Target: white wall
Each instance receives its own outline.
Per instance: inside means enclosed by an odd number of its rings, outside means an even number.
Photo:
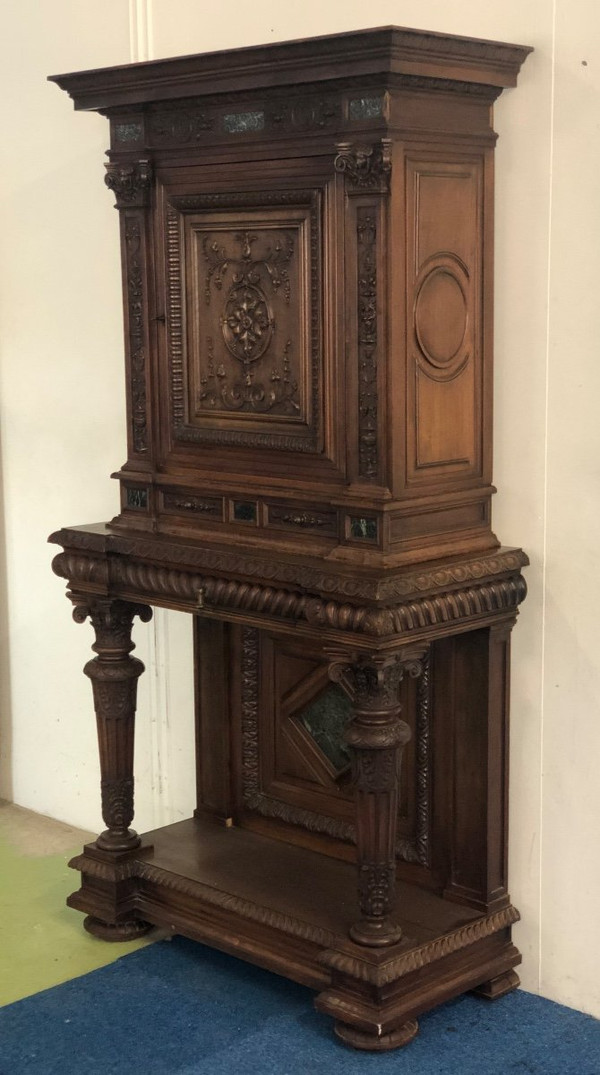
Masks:
[[[91,0],[5,0],[0,29],[1,68],[9,92],[2,93],[2,192],[0,204],[0,412],[6,563],[0,566],[0,588],[7,594],[0,610],[1,793],[23,805],[93,830],[100,825],[94,722],[88,683],[76,672],[88,657],[92,631],[72,624],[59,580],[50,575],[46,534],[59,525],[110,518],[117,509],[116,489],[107,477],[124,459],[122,344],[116,215],[101,183],[107,123],[98,116],[74,113],[67,98],[43,79],[48,73],[391,23],[535,45],[515,91],[505,91],[496,107],[497,152],[496,405],[495,528],[506,544],[522,544],[531,555],[530,593],[514,635],[511,832],[511,890],[524,918],[514,933],[524,955],[524,987],[600,1015],[598,974],[600,868],[597,833],[600,810],[594,764],[600,753],[600,659],[596,651],[593,614],[598,602],[596,559],[600,514],[596,460],[600,458],[600,424],[596,415],[600,370],[596,354],[600,330],[596,283],[600,276],[598,171],[600,164],[598,112],[600,19],[594,0],[507,0],[491,5],[475,0],[353,0],[276,5],[270,0],[223,0],[213,7],[190,0],[130,0],[104,0],[102,7]],[[137,627],[138,652],[150,667],[140,689],[137,749],[137,826],[144,829],[187,814],[193,801],[189,622],[185,616],[159,613],[153,625]]]

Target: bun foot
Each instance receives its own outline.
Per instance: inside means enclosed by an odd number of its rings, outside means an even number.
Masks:
[[[418,1032],[418,1022],[410,1019],[397,1029],[386,1034],[378,1035],[366,1032],[344,1023],[336,1022],[334,1028],[336,1035],[347,1044],[356,1049],[368,1051],[387,1051],[401,1047],[411,1042]]]
[[[112,942],[122,942],[136,939],[146,934],[153,928],[152,924],[136,919],[131,919],[113,924],[105,922],[92,916],[86,916],[83,924],[86,931],[102,940]]]
[[[511,970],[507,972],[483,983],[471,991],[475,995],[484,997],[489,1000],[495,1000],[509,993],[518,988],[520,984],[520,980],[515,971]]]

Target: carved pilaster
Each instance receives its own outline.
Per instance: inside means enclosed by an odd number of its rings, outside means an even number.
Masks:
[[[357,211],[357,291],[358,387],[358,421],[359,475],[370,480],[377,479],[378,463],[378,338],[377,312],[378,304],[377,287],[377,209],[373,206],[360,206]]]
[[[137,615],[147,623],[153,613],[148,606],[104,598],[93,599],[85,603],[74,597],[75,605],[73,615],[76,622],[83,623],[89,616],[97,638],[93,648],[97,656],[86,664],[84,672],[91,679],[97,720],[101,775],[102,813],[107,829],[97,838],[96,845],[103,850],[119,852],[137,847],[141,840],[130,827],[134,813],[133,755],[137,681],[144,669],[143,662],[129,655],[134,646],[131,637],[133,619]]]
[[[382,139],[378,144],[367,146],[344,142],[337,145],[337,154],[334,160],[334,169],[345,175],[348,193],[361,193],[367,191],[377,191],[381,193],[387,193],[390,187],[392,142],[388,139]]]
[[[149,204],[152,181],[152,168],[149,159],[125,162],[110,162],[106,167],[105,184],[114,192],[116,199],[115,207],[119,209],[137,207],[144,207]]]
[[[404,675],[419,676],[424,649],[409,649],[382,655],[330,654],[329,676],[340,684],[353,701],[354,717],[346,732],[346,740],[351,749],[356,797],[356,821],[358,876],[358,895],[361,917],[351,928],[350,935],[359,944],[378,947],[396,943],[403,936],[400,926],[391,919],[395,897],[395,857],[399,786],[398,777],[402,750],[410,738],[410,728],[400,717],[399,686]]]
[[[122,230],[124,241],[124,270],[127,292],[127,309],[129,368],[130,433],[133,450],[140,453],[146,452],[148,447],[147,415],[145,322],[144,283],[144,218],[142,212],[134,211],[121,214]]]

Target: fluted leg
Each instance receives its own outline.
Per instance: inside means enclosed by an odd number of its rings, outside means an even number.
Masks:
[[[97,724],[101,774],[102,815],[107,828],[96,840],[97,847],[107,851],[121,852],[136,848],[141,840],[130,826],[134,813],[133,755],[137,681],[144,669],[143,662],[129,655],[135,644],[131,640],[133,619],[137,615],[147,622],[153,613],[148,606],[107,599],[94,599],[85,604],[76,604],[73,615],[77,622],[84,622],[89,615],[96,634],[96,642],[92,647],[98,655],[86,664],[84,671],[92,682]]]
[[[350,664],[348,658],[334,661],[330,667],[330,675],[342,685],[353,699],[354,717],[347,731],[347,741],[351,749],[356,797],[356,823],[358,878],[358,899],[361,917],[350,929],[351,938],[359,944],[378,947],[394,944],[402,937],[401,927],[390,918],[395,904],[396,859],[395,854],[398,807],[398,777],[402,750],[410,738],[410,728],[400,717],[399,684],[405,674],[418,675],[420,671],[419,653],[404,650],[394,654],[357,656]]]

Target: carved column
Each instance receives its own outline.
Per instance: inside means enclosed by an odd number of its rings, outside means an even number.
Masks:
[[[133,777],[134,727],[138,678],[144,670],[143,662],[129,655],[135,647],[131,637],[133,619],[137,614],[145,623],[151,619],[152,611],[149,606],[104,598],[95,598],[83,603],[76,603],[73,614],[75,621],[82,624],[89,616],[97,638],[92,648],[98,655],[85,665],[84,672],[92,681],[98,733],[101,775],[102,813],[107,829],[97,838],[96,847],[106,851],[121,852],[137,848],[141,839],[130,827],[134,814],[134,784]]]
[[[351,749],[356,797],[356,826],[358,877],[358,895],[361,917],[350,929],[350,935],[357,943],[374,947],[382,947],[396,943],[402,936],[401,927],[391,919],[395,901],[396,859],[395,854],[397,826],[400,760],[403,748],[410,739],[410,728],[400,717],[399,686],[405,674],[416,676],[421,672],[420,658],[425,651],[412,649],[385,655],[350,655],[343,658],[333,658],[329,675],[342,686],[353,700],[354,718],[346,731],[346,739]]]

